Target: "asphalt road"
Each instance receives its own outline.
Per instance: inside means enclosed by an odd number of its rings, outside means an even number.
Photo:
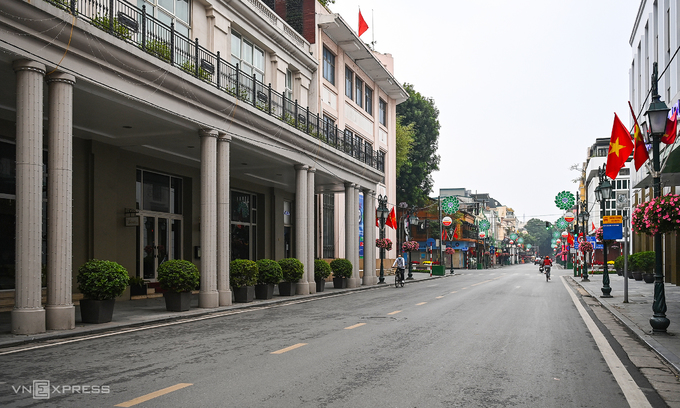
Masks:
[[[441,279],[409,283],[403,288],[380,288],[302,302],[293,298],[289,304],[228,312],[221,317],[202,318],[190,323],[174,324],[117,335],[55,341],[47,346],[6,354],[0,350],[0,406],[110,407],[115,406],[158,407],[621,407],[666,406],[616,347],[615,341],[597,321],[606,343],[614,343],[613,357],[602,351],[572,299],[571,290],[559,275],[571,273],[555,269],[550,282],[532,265],[520,265],[493,270],[473,271]],[[50,399],[34,399],[32,386],[35,380],[50,380]],[[611,363],[621,358],[619,370],[630,373],[632,381],[614,377]],[[637,395],[646,401],[631,401]]]

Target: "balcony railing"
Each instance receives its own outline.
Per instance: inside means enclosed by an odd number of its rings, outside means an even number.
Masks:
[[[343,132],[335,125],[326,125],[320,115],[310,112],[309,107],[301,107],[297,101],[289,99],[257,79],[256,75],[248,75],[241,70],[238,65],[233,65],[221,58],[220,52],[214,53],[199,45],[198,38],[193,41],[175,30],[174,24],[167,25],[147,14],[145,5],[139,8],[123,0],[46,0],[126,42],[134,44],[149,54],[167,63],[177,67],[206,83],[232,96],[253,106],[263,112],[382,172],[384,172],[385,152],[375,151],[369,143],[361,143],[351,138],[351,132]]]

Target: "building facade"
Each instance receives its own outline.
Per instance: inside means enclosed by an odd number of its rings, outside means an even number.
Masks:
[[[641,0],[629,41],[632,53],[632,60],[629,72],[629,95],[632,106],[640,124],[644,129],[646,120],[645,114],[651,101],[651,78],[654,63],[658,63],[658,92],[661,98],[671,109],[669,116],[680,111],[680,62],[677,58],[677,51],[680,46],[680,2],[676,0]],[[680,153],[679,142],[672,145],[660,144],[660,162],[665,165],[661,173],[661,194],[680,193]],[[676,232],[663,235],[663,268],[666,281],[680,285],[680,241]],[[631,180],[633,191],[631,204],[636,205],[653,199],[652,178],[650,168],[646,165],[635,171],[631,167]],[[645,235],[633,234],[633,252],[653,250],[653,238]],[[632,129],[633,121],[631,116],[629,123]]]
[[[154,282],[158,265],[168,259],[189,259],[198,265],[201,275],[199,306],[209,308],[230,304],[229,265],[230,260],[296,257],[305,265],[305,274],[296,286],[299,294],[314,292],[313,259],[345,256],[355,267],[350,286],[375,283],[375,250],[366,251],[363,282],[359,272],[361,238],[372,243],[377,228],[358,229],[364,213],[366,227],[375,225],[376,194],[394,190],[394,106],[407,95],[390,72],[392,65],[355,66],[351,56],[342,64],[353,68],[370,88],[374,110],[353,124],[341,120],[329,127],[322,105],[326,48],[332,48],[333,39],[319,41],[341,19],[314,1],[283,3],[256,0],[140,2],[138,7],[122,1],[51,0],[30,2],[10,0],[3,4],[0,63],[2,86],[0,110],[2,260],[0,266],[0,295],[12,305],[12,332],[22,335],[75,327],[73,296],[78,267],[91,258],[115,260],[131,274]],[[340,79],[345,67],[336,65],[333,75]],[[361,141],[348,135],[361,129]],[[373,123],[373,133],[366,131],[365,120]]]

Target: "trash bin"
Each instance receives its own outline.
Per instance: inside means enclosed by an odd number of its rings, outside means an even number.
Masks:
[[[443,276],[445,275],[445,270],[443,265],[432,265],[432,275]]]

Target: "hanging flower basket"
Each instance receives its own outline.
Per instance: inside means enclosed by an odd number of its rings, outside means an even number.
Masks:
[[[410,252],[419,250],[419,243],[416,241],[405,241],[402,245],[402,251],[405,252]]]
[[[674,194],[669,194],[665,195],[651,200],[651,201],[642,203],[636,206],[632,214],[632,225],[635,232],[649,235],[653,235],[657,233],[663,234],[669,232],[680,230],[680,195]]]
[[[585,242],[581,242],[579,246],[579,250],[584,253],[593,251],[593,247],[591,243],[587,241],[583,241]]]
[[[381,239],[376,239],[376,247],[379,248],[389,251],[392,249],[392,241],[388,238],[385,238]]]
[[[446,247],[445,252],[448,255],[453,255],[455,252],[455,250],[451,247]]]

